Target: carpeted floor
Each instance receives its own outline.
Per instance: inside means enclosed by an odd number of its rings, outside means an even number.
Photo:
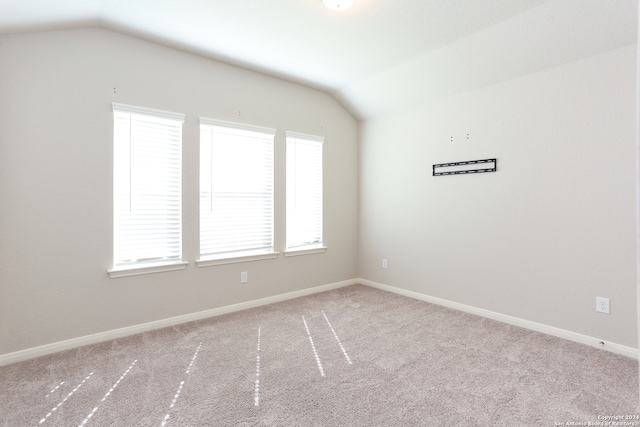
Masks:
[[[0,425],[7,427],[32,426],[453,426],[552,426],[605,421],[604,416],[638,415],[638,361],[612,353],[359,285],[68,351],[0,368]],[[640,419],[621,420],[640,425]]]

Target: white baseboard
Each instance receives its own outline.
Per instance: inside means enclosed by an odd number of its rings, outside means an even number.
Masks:
[[[5,354],[0,356],[0,366],[7,365],[66,350],[128,336],[148,331],[176,325],[248,309],[305,296],[360,283],[357,279],[352,279],[278,295],[240,303],[185,315],[160,320],[80,337]]]
[[[534,322],[479,308],[407,290],[379,283],[364,279],[358,279],[356,282],[372,287],[401,295],[439,305],[488,318],[494,320],[532,330],[594,347],[599,348],[618,354],[633,358],[638,360],[638,349],[615,343],[609,342],[593,337]]]
[[[469,313],[543,333],[605,350],[633,358],[638,359],[638,349],[606,341],[593,337],[479,308],[383,284],[364,279],[353,279],[240,303],[208,310],[137,325],[99,333],[0,355],[0,366],[7,365],[66,350],[128,336],[144,332],[235,312],[283,301],[356,284],[360,284]]]

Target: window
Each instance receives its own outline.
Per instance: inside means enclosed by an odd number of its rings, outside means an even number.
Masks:
[[[273,258],[278,255],[274,251],[273,170],[273,158],[275,130],[272,129],[200,118],[200,255],[199,266],[268,258]]]
[[[113,103],[114,121],[114,268],[108,272],[113,277],[185,268],[187,263],[182,261],[181,184],[182,126],[184,115]]]
[[[304,253],[324,251],[323,236],[323,137],[286,132],[286,250],[285,255],[296,255]]]

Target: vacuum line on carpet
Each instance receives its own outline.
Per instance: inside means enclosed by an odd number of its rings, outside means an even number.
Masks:
[[[180,384],[178,389],[175,395],[169,408],[169,410],[165,416],[161,424],[162,427],[166,425],[170,417],[170,412],[173,407],[174,407],[181,392],[182,388],[184,385],[185,381],[183,379]]]
[[[73,389],[65,398],[39,421],[39,425],[45,422],[47,418],[48,418],[63,404],[94,374],[94,372],[91,372],[88,376],[84,378],[84,380]]]
[[[170,417],[171,410],[173,409],[181,393],[183,387],[185,383],[184,379],[180,384],[176,393],[171,403],[168,411],[163,419],[162,424],[161,422],[161,427],[164,427],[167,423]],[[198,353],[202,346],[202,342],[200,342],[191,360],[187,370],[186,369],[185,375],[189,374],[197,357]]]
[[[324,369],[323,369],[321,361],[317,352],[311,335],[304,315],[302,315],[302,318],[311,346],[317,362],[318,368],[320,372],[321,376],[325,377]]]
[[[186,372],[186,374],[189,374],[192,367],[194,363],[200,349],[202,345],[202,342],[200,342],[199,346],[198,346],[194,355],[190,363]]]
[[[254,402],[254,406],[259,406],[259,394],[260,372],[260,358],[261,336],[261,329],[259,326],[258,331],[257,349],[256,364],[256,378],[255,383]]]
[[[50,395],[59,389],[64,383],[64,381],[61,382],[61,383],[48,393],[45,397],[46,398],[50,397],[48,396]]]
[[[136,359],[109,390],[102,399],[100,403],[104,403],[104,402],[111,394],[131,370],[137,362],[137,359]],[[88,422],[98,409],[100,404],[93,409],[82,422],[79,427],[83,427]]]
[[[321,310],[322,313],[328,325],[332,332],[344,355],[346,359],[349,364],[353,364],[348,354],[340,340],[337,334],[331,324],[328,318],[323,310]]]

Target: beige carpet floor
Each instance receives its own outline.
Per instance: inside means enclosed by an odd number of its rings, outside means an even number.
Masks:
[[[504,426],[588,425],[612,416],[638,416],[638,361],[609,352],[363,286],[356,285],[289,301],[72,350],[0,368],[0,426]]]

